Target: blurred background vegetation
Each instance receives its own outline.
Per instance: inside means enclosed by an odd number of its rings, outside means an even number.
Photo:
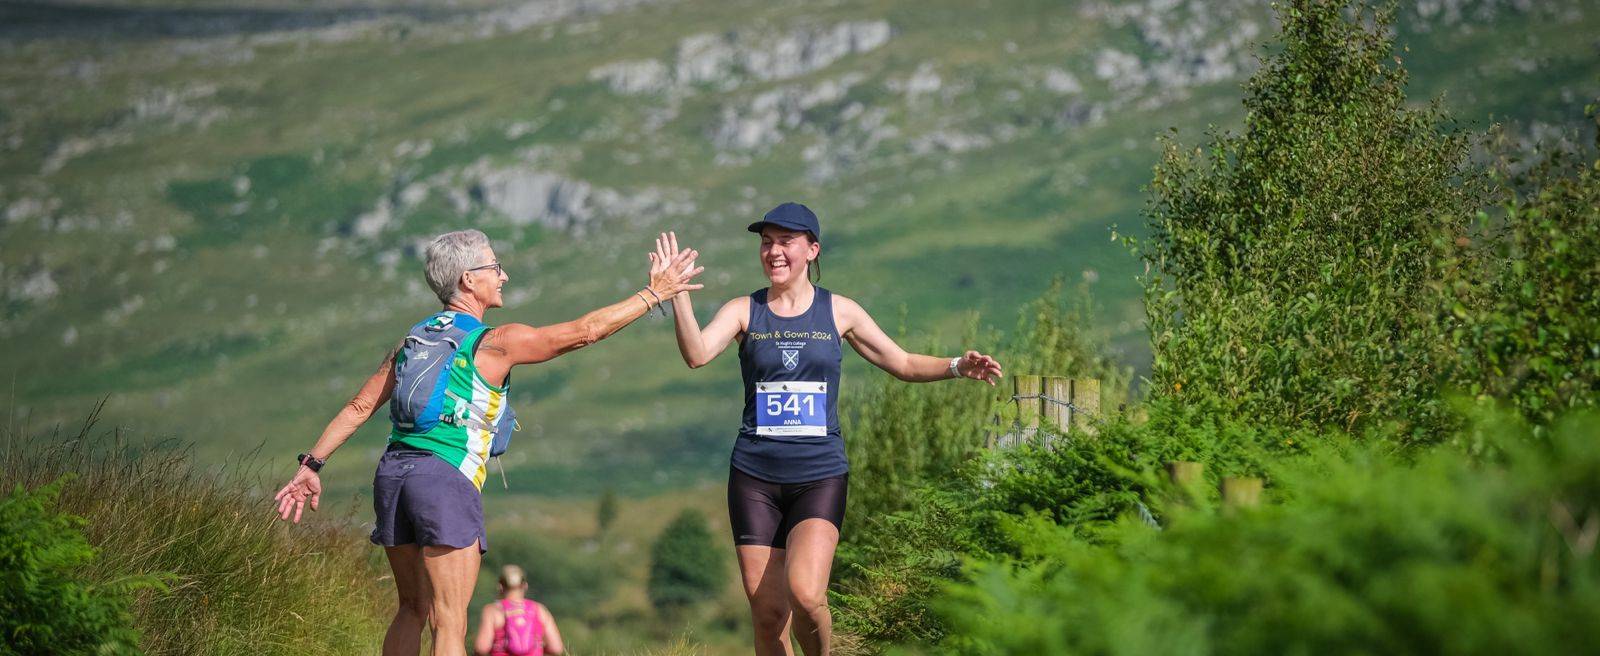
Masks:
[[[1312,650],[1487,651],[1499,645],[1556,645],[1595,613],[1591,423],[1562,417],[1592,403],[1597,378],[1594,117],[1600,90],[1599,10],[1579,0],[1444,0],[1375,11],[1338,2],[942,2],[472,1],[438,5],[119,1],[0,5],[0,329],[9,394],[4,489],[23,507],[75,516],[97,564],[70,568],[91,585],[124,585],[130,613],[147,653],[232,653],[237,636],[284,636],[256,646],[285,653],[351,653],[382,629],[390,593],[380,555],[365,545],[367,482],[386,428],[375,420],[328,465],[326,508],[311,529],[273,527],[260,500],[405,327],[431,309],[417,260],[420,240],[467,224],[487,231],[512,279],[496,322],[554,323],[620,297],[641,280],[653,231],[675,229],[708,269],[701,313],[762,283],[744,224],[778,201],[802,200],[827,223],[825,285],[860,300],[908,346],[940,354],[969,345],[997,353],[1010,371],[1102,379],[1099,437],[1057,450],[983,451],[1009,391],[970,385],[905,386],[847,357],[847,439],[855,471],[834,599],[847,650],[917,649],[987,653]],[[508,489],[485,485],[493,563],[519,562],[577,650],[743,653],[749,623],[729,557],[700,603],[652,604],[652,555],[673,517],[688,517],[727,550],[723,481],[738,401],[733,357],[693,373],[679,366],[666,322],[648,318],[601,345],[519,374],[513,395],[526,426],[507,462]],[[1268,503],[1259,513],[1226,517],[1154,473],[1172,459],[1205,462],[1208,476],[1264,476]],[[1474,633],[1445,630],[1457,617],[1475,618]],[[348,584],[301,595],[329,575]],[[337,627],[306,643],[303,625]],[[487,567],[475,603],[494,591]]]

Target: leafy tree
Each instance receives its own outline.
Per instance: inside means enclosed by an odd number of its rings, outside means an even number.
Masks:
[[[596,519],[599,532],[604,535],[614,523],[618,513],[618,500],[614,489],[607,487],[598,503]]]
[[[723,565],[722,550],[714,541],[705,516],[696,509],[687,509],[678,515],[663,531],[652,546],[647,593],[652,603],[657,609],[667,612],[677,611],[713,596],[726,585],[726,572]]]
[[[1153,198],[1146,211],[1152,234],[1139,246],[1152,274],[1146,277],[1147,309],[1154,354],[1152,394],[1181,396],[1229,413],[1281,424],[1357,426],[1374,419],[1410,422],[1407,434],[1423,438],[1439,430],[1434,352],[1441,340],[1433,327],[1440,273],[1433,248],[1439,236],[1459,236],[1489,197],[1485,177],[1470,166],[1467,135],[1451,130],[1450,118],[1437,103],[1418,109],[1406,105],[1407,73],[1393,53],[1391,8],[1375,9],[1361,0],[1298,0],[1277,5],[1282,28],[1276,51],[1246,85],[1244,133],[1213,132],[1207,147],[1189,149],[1169,140],[1150,187]]]
[[[19,485],[0,503],[0,654],[137,654],[139,637],[128,609],[130,591],[136,587],[159,585],[148,578],[131,579],[119,585],[94,585],[83,578],[81,570],[97,557],[81,531],[84,519],[52,510],[61,487],[61,481],[31,491]]]
[[[1600,323],[1594,319],[1600,316],[1600,160],[1570,171],[1560,160],[1536,169],[1530,193],[1505,204],[1503,217],[1477,240],[1462,238],[1441,244],[1448,253],[1443,261],[1460,269],[1447,286],[1448,311],[1444,316],[1452,350],[1445,352],[1442,365],[1457,388],[1474,396],[1487,395],[1507,401],[1526,418],[1545,424],[1572,408],[1600,405]]]

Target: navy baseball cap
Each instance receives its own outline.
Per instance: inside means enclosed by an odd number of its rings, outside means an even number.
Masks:
[[[759,233],[766,225],[772,225],[796,231],[809,231],[820,244],[820,226],[816,215],[808,208],[801,204],[793,202],[786,202],[769,211],[761,220],[748,225],[748,231]]]

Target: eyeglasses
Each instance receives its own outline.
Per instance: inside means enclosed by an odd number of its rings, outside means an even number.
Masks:
[[[499,274],[504,274],[504,269],[497,261],[489,264],[479,266],[467,269],[466,271],[469,272],[487,269],[494,269]]]

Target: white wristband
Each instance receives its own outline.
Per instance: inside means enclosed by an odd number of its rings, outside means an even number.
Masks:
[[[957,356],[950,359],[949,372],[952,378],[957,378],[961,377],[958,367],[961,357]]]

